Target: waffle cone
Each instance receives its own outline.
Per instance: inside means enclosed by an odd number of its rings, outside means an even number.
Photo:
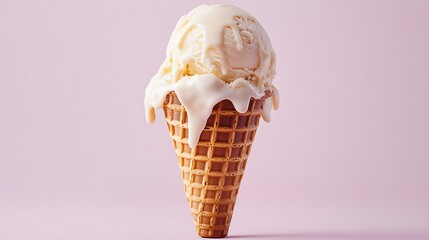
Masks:
[[[259,122],[265,97],[258,99],[251,99],[247,112],[238,114],[230,100],[224,100],[215,105],[202,133],[196,148],[191,149],[188,144],[188,135],[187,112],[173,91],[167,97],[164,107],[164,114],[177,156],[186,195],[198,235],[207,238],[227,236],[237,196],[247,161]]]

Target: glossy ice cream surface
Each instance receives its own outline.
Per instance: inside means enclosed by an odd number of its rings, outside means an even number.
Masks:
[[[202,131],[214,105],[219,102],[226,99],[230,100],[238,112],[246,112],[251,97],[257,99],[269,95],[264,104],[263,120],[269,121],[271,108],[277,109],[278,105],[278,93],[272,83],[275,73],[275,55],[268,35],[255,18],[245,11],[232,5],[201,5],[179,20],[171,36],[167,49],[166,58],[158,72],[151,80],[146,90],[145,97],[146,118],[148,123],[152,123],[155,119],[155,108],[162,108],[163,104],[168,93],[174,91],[187,111],[189,134],[188,140],[191,147],[195,147]]]

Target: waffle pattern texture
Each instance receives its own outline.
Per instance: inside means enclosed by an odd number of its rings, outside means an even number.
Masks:
[[[196,148],[191,149],[188,144],[188,127],[186,110],[173,91],[167,97],[164,107],[164,114],[178,159],[185,191],[198,235],[202,237],[223,237],[227,236],[238,192],[251,148],[261,116],[264,99],[251,99],[247,112],[243,113],[237,112],[230,100],[224,100],[215,105],[202,133]]]

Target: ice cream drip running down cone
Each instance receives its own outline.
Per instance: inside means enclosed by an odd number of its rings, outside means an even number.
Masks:
[[[155,119],[155,109],[162,108],[178,159],[187,198],[198,234],[202,237],[227,237],[237,195],[259,122],[261,116],[266,122],[270,122],[271,109],[277,109],[279,102],[278,90],[271,84],[275,74],[275,64],[276,58],[267,33],[253,16],[240,8],[230,5],[201,5],[179,20],[172,34],[167,48],[166,59],[162,64],[158,72],[151,80],[146,88],[145,97],[146,121],[151,124]]]

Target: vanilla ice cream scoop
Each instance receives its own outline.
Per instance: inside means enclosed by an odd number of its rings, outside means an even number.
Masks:
[[[215,104],[226,99],[231,100],[238,112],[245,112],[251,98],[259,99],[267,94],[271,96],[264,103],[263,119],[269,122],[271,108],[277,109],[278,105],[278,94],[272,83],[275,73],[275,54],[272,48],[270,39],[264,29],[252,15],[237,7],[230,5],[201,5],[180,19],[172,34],[167,48],[166,59],[161,66],[158,72],[151,80],[146,90],[145,96],[146,118],[149,123],[155,120],[154,108],[161,108],[168,93],[174,91],[182,104],[187,111],[189,120],[189,147],[195,147],[212,109]]]
[[[170,74],[173,82],[179,81],[183,76],[191,76],[197,74],[206,74],[211,73],[215,75],[225,82],[231,82],[238,78],[243,78],[246,80],[251,81],[253,85],[261,87],[269,87],[275,74],[275,54],[272,48],[270,40],[266,32],[253,16],[241,9],[230,5],[212,5],[214,6],[201,5],[180,19],[173,32],[167,48],[167,54],[164,68],[168,68],[172,71],[166,71],[162,74]]]

